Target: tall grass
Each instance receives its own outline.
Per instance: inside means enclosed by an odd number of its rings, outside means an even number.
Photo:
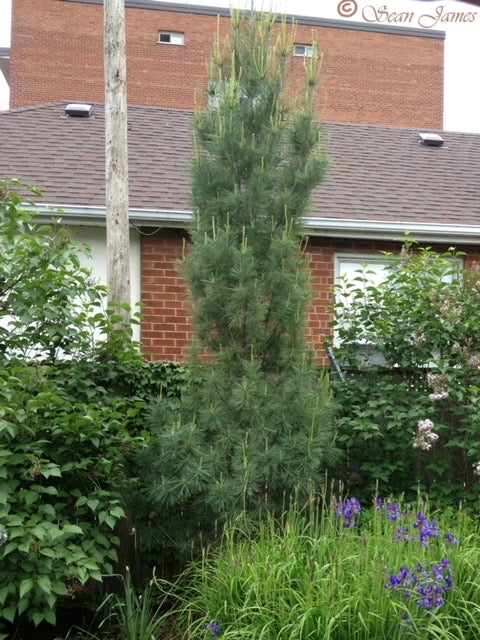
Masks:
[[[106,597],[97,610],[97,617],[101,617],[98,626],[98,633],[83,629],[72,629],[73,632],[79,634],[72,637],[84,638],[90,640],[114,639],[123,640],[158,640],[164,632],[170,613],[166,603],[168,593],[162,581],[157,581],[155,574],[139,594],[134,587],[128,567],[123,580],[123,595],[121,596],[111,593]]]
[[[344,501],[301,514],[291,510],[280,522],[271,518],[255,533],[246,525],[231,526],[226,530],[223,544],[189,569],[183,591],[181,623],[185,638],[192,639],[220,636],[225,639],[260,640],[383,640],[406,639],[477,640],[480,636],[480,536],[476,521],[460,510],[434,515],[423,502],[411,507],[386,503],[353,514]],[[399,576],[410,576],[402,582]]]

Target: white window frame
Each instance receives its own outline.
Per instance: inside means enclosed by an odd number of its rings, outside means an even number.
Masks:
[[[294,43],[294,50],[293,54],[297,57],[313,57],[315,48],[314,45],[310,45],[298,43]]]
[[[374,279],[372,276],[372,283],[378,284],[384,281],[387,268],[392,261],[386,256],[376,254],[358,253],[337,253],[335,256],[335,284],[339,283],[341,278],[346,272],[341,270],[343,265],[351,265],[349,272],[353,274],[364,267],[371,268],[379,277]]]
[[[157,42],[160,44],[178,46],[185,46],[185,34],[181,32],[159,31],[158,34],[158,38]],[[168,40],[161,40],[162,36],[168,37]]]
[[[339,253],[335,254],[335,284],[338,284],[342,276],[341,265],[346,264],[357,265],[351,271],[352,274],[364,267],[373,268],[371,269],[380,275],[381,271],[375,269],[375,265],[377,266],[384,265],[383,274],[385,274],[387,266],[393,261],[388,256],[376,254],[358,253]],[[458,265],[460,272],[464,267],[464,260],[460,257],[452,257],[447,259]],[[372,277],[372,283],[379,284],[385,280],[385,277],[375,280]]]
[[[391,262],[386,256],[375,254],[361,253],[337,253],[335,256],[335,267],[334,280],[335,286],[339,285],[343,277],[348,274],[355,278],[355,274],[363,269],[372,271],[371,278],[367,277],[368,283],[374,285],[379,284],[385,280],[387,268]],[[336,330],[334,336],[334,345],[339,345],[340,341]],[[342,268],[346,266],[352,267],[348,271]],[[366,345],[367,343],[363,341],[358,342]],[[338,292],[335,289],[335,298]],[[348,297],[346,301],[348,304]]]
[[[393,262],[388,256],[371,253],[339,253],[335,254],[335,268],[334,279],[335,285],[340,284],[342,277],[347,273],[342,269],[342,265],[350,264],[353,268],[348,272],[353,276],[364,268],[372,271],[372,278],[367,277],[368,283],[374,285],[383,283],[386,278],[388,265]],[[367,341],[359,340],[358,343],[361,347],[364,357],[367,357],[371,364],[384,364],[384,359],[382,354],[377,353]],[[465,264],[464,260],[460,257],[453,257],[448,259],[457,264],[459,268],[459,272],[464,268]],[[338,346],[340,341],[336,330],[334,336],[334,346]]]

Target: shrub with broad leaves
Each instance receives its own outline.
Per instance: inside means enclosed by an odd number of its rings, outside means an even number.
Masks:
[[[421,249],[409,241],[399,255],[386,255],[390,263],[385,282],[373,285],[366,270],[360,271],[354,281],[342,281],[337,289],[335,329],[338,340],[335,348],[337,359],[345,373],[345,380],[335,384],[339,431],[338,441],[348,453],[345,480],[352,491],[363,497],[371,495],[378,483],[384,493],[414,495],[419,487],[439,504],[475,504],[478,500],[479,487],[476,472],[480,455],[480,267],[472,261],[464,265],[465,255],[452,249],[440,254],[428,248]]]

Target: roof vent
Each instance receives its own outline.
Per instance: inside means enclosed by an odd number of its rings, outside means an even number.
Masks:
[[[70,103],[65,108],[65,115],[69,117],[87,117],[87,118],[91,115],[92,109],[92,105],[86,104]]]
[[[440,147],[443,146],[444,142],[443,138],[439,135],[434,133],[419,133],[418,136],[420,143],[426,146]]]

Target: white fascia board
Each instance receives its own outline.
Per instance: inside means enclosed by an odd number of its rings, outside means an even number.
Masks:
[[[408,234],[413,240],[432,242],[471,244],[480,243],[480,225],[461,225],[407,222],[395,222],[307,217],[303,219],[302,229],[306,235],[314,237],[348,238],[349,239],[402,241]],[[29,205],[25,208],[37,211],[43,220],[61,219],[69,224],[105,226],[105,207],[42,204]],[[159,210],[130,208],[129,218],[133,226],[153,227],[188,228],[193,218],[193,212],[186,210]]]
[[[461,225],[408,222],[391,222],[362,220],[314,218],[312,217],[303,219],[303,228],[307,236],[320,236],[338,238],[399,241],[408,236],[412,239],[425,242],[425,241],[440,242],[448,244],[456,243],[469,244],[475,244],[480,243],[480,225]]]
[[[98,226],[105,226],[106,216],[105,207],[91,206],[78,206],[40,203],[32,205],[25,205],[25,209],[37,212],[41,220],[50,220],[59,219],[68,224]],[[188,226],[193,218],[193,212],[182,210],[154,210],[129,208],[129,221],[133,226],[164,227],[184,228]]]

